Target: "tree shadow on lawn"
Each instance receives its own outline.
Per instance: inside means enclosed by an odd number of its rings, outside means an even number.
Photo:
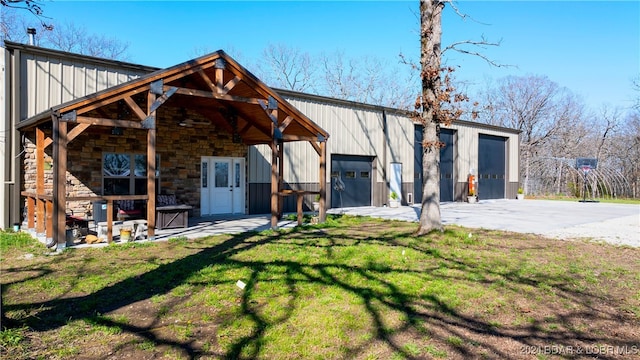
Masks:
[[[351,358],[370,351],[374,347],[381,344],[402,357],[415,358],[425,355],[411,350],[406,344],[429,341],[449,350],[448,358],[492,357],[499,358],[527,357],[523,349],[539,349],[545,346],[592,346],[599,344],[632,348],[639,345],[637,338],[628,333],[606,333],[572,328],[569,324],[618,323],[622,321],[639,321],[615,311],[621,301],[604,297],[596,292],[571,286],[574,274],[548,275],[498,260],[488,263],[449,254],[437,246],[438,234],[412,241],[413,227],[404,232],[375,232],[375,225],[365,224],[362,228],[328,229],[302,228],[286,233],[273,232],[238,234],[221,243],[83,296],[71,296],[67,293],[54,299],[37,303],[5,305],[5,311],[32,311],[35,307],[43,310],[23,320],[23,324],[38,332],[58,329],[73,320],[84,320],[101,325],[120,328],[123,332],[137,335],[154,344],[167,346],[190,358],[213,356],[233,359],[262,357],[268,331],[290,321],[304,299],[298,289],[303,285],[312,284],[321,288],[336,288],[354,298],[371,325],[371,336],[366,339],[357,338],[312,356]],[[246,270],[250,274],[240,297],[240,316],[249,319],[251,331],[233,338],[228,347],[214,350],[203,349],[193,337],[185,341],[158,335],[154,330],[161,314],[150,325],[136,326],[101,316],[159,295],[167,294],[184,284],[194,285],[191,276],[211,266],[222,266],[221,271],[229,268]],[[505,292],[518,293],[530,289],[548,289],[564,306],[546,315],[557,323],[566,324],[555,329],[545,328],[545,319],[532,319],[521,325],[495,325],[490,317],[473,315],[448,302],[449,298],[435,291],[411,292],[393,281],[398,276],[427,284],[435,279],[449,283],[504,287]],[[362,251],[374,242],[396,253],[411,251],[425,261],[416,264],[388,263],[382,260],[388,253],[364,262],[355,262],[335,260],[341,247]],[[325,251],[324,257],[314,261],[304,262],[276,256],[265,260],[252,260],[249,251],[267,251],[270,244],[283,244],[306,252]],[[269,282],[283,283],[282,306],[277,314],[267,313],[256,300],[262,286]],[[208,279],[195,286],[221,286],[233,282],[222,277]],[[616,354],[598,353],[600,359],[616,358]],[[281,279],[273,279],[273,268],[280,268]],[[188,296],[173,302],[173,308],[188,300]],[[613,302],[610,307],[602,307],[605,302]],[[450,246],[467,246],[462,242]],[[55,261],[65,261],[63,256]]]

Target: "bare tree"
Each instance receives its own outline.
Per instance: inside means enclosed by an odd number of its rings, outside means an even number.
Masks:
[[[6,8],[13,9],[25,10],[32,14],[39,21],[42,28],[46,30],[50,30],[53,28],[51,24],[47,23],[44,19],[48,19],[44,14],[43,10],[41,6],[43,2],[38,0],[0,0],[0,11],[6,9]]]
[[[126,60],[127,58],[128,43],[124,43],[116,38],[93,34],[89,33],[85,27],[79,26],[68,22],[57,26],[45,34],[42,40],[43,45],[60,50],[98,57],[111,59]]]
[[[36,33],[34,37],[35,45],[64,51],[77,53],[92,56],[111,59],[124,60],[128,58],[127,50],[129,45],[115,38],[102,35],[91,34],[85,27],[78,26],[72,23],[58,24],[51,23],[42,31]],[[26,30],[30,27],[36,27],[37,24],[34,19],[29,19],[22,14],[18,12],[13,8],[3,8],[0,14],[1,26],[1,32],[4,39],[17,42],[26,42],[27,38]]]
[[[633,108],[637,111],[640,111],[640,74],[639,74],[633,79],[632,80],[632,89],[636,92],[636,96],[635,96]]]
[[[359,59],[347,58],[342,50],[329,54],[321,54],[319,61],[322,65],[322,73],[319,82],[319,92],[332,97],[377,105],[406,109],[413,105],[418,83],[415,72],[403,72],[399,61],[395,66],[389,62],[373,56],[369,56]]]
[[[305,92],[313,91],[316,87],[314,74],[315,70],[311,56],[308,52],[303,52],[296,48],[292,48],[282,44],[275,45],[271,43],[263,52],[263,59],[256,66],[258,77],[262,79],[271,86],[291,90]]]
[[[198,57],[209,54],[215,51],[222,50],[233,58],[237,61],[244,63],[244,56],[241,51],[232,45],[228,44],[228,45],[224,47],[214,48],[207,45],[194,47],[189,53],[189,57],[192,58]]]
[[[320,54],[320,62],[322,65],[322,73],[321,77],[323,85],[320,91],[328,96],[348,100],[354,100],[357,93],[355,83],[356,85],[358,75],[357,64],[352,60],[345,57],[344,51],[338,50],[330,54]]]
[[[630,196],[636,198],[640,197],[640,109],[629,113],[623,125],[620,129],[614,136],[614,140],[612,141],[613,153],[617,155],[616,159],[618,167],[626,180],[630,183],[631,191]]]
[[[26,40],[27,36],[26,30],[27,26],[25,26],[23,17],[18,15],[14,9],[10,8],[0,8],[0,32],[3,39],[11,41],[19,42],[23,42]]]
[[[595,156],[600,162],[604,158],[608,158],[612,156],[611,149],[611,142],[615,132],[620,128],[622,120],[622,114],[620,108],[612,108],[606,105],[602,105],[600,111],[592,123],[595,135]]]
[[[523,173],[525,193],[529,193],[529,185],[530,165],[533,157],[551,144],[555,138],[567,139],[562,134],[570,136],[566,131],[577,124],[581,119],[583,106],[580,100],[571,92],[544,76],[509,76],[498,80],[496,87],[487,90],[484,94],[483,111],[480,112],[480,121],[495,125],[508,127],[520,130],[521,134],[520,138],[521,152],[524,157],[524,166]]]

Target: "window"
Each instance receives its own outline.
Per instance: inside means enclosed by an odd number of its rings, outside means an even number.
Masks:
[[[208,162],[204,161],[203,163],[202,161],[202,167],[201,171],[202,177],[202,186],[203,188],[207,188],[208,186]]]
[[[360,177],[365,179],[370,177],[370,173],[367,171],[361,171],[360,173]]]
[[[105,153],[103,156],[102,175],[103,181],[103,195],[143,195],[147,193],[146,154],[127,154]],[[156,187],[158,192],[160,191],[159,186],[159,171],[156,169]],[[156,166],[159,170],[159,157],[156,157]]]
[[[240,188],[241,179],[240,174],[241,169],[240,167],[240,163],[238,162],[234,162],[235,168],[235,173],[234,171],[235,176],[235,180],[234,187],[236,188]]]
[[[225,162],[215,162],[215,171],[214,188],[225,188],[229,186],[229,164]]]
[[[356,178],[356,172],[354,171],[345,171],[345,177],[348,179],[352,179]]]

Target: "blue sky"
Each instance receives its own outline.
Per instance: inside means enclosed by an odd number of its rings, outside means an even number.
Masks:
[[[270,44],[285,44],[313,54],[342,50],[349,57],[374,56],[396,62],[401,52],[417,60],[419,51],[418,1],[261,1],[257,2],[241,1],[179,1],[68,1],[56,0],[44,4],[45,14],[58,22],[70,21],[86,27],[89,32],[113,36],[129,44],[129,62],[165,68],[195,57],[197,49],[232,49],[238,55],[240,62],[257,61],[263,49]],[[500,46],[482,51],[486,56],[499,63],[516,66],[505,68],[493,68],[480,59],[455,53],[448,53],[445,60],[448,64],[460,66],[456,77],[478,86],[507,75],[542,75],[582,96],[591,108],[596,109],[605,103],[616,106],[629,106],[637,93],[632,90],[631,79],[640,75],[640,1],[530,1],[461,1],[456,4],[460,11],[474,18],[463,20],[447,8],[443,21],[443,44],[466,40],[479,40],[483,35],[490,41],[502,41]]]

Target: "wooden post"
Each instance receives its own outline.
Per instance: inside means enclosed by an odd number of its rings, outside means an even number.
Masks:
[[[53,129],[53,160],[54,164],[53,171],[53,223],[54,237],[57,241],[58,245],[66,244],[66,183],[67,161],[67,122],[61,121],[56,115],[52,115]]]
[[[32,231],[35,227],[35,209],[36,201],[34,197],[28,195],[27,200],[27,228]]]
[[[44,195],[44,158],[45,154],[44,149],[45,136],[44,131],[36,127],[36,195]],[[36,221],[35,226],[36,230],[36,234],[42,234],[45,230],[45,204],[43,200],[37,197],[36,196],[35,201],[37,207],[36,214]]]
[[[149,240],[155,240],[156,210],[156,133],[157,129],[156,120],[156,111],[152,111],[151,106],[154,102],[156,98],[155,94],[150,91],[148,93],[147,107],[148,116],[151,118],[153,126],[147,130],[147,193],[148,197],[147,204],[147,235]]]
[[[320,197],[319,202],[319,222],[325,222],[326,218],[326,163],[326,140],[319,143],[320,147],[319,172]]]
[[[107,242],[110,243],[113,241],[113,200],[109,199],[107,201]]]
[[[46,238],[48,239],[52,239],[53,237],[53,202],[47,200],[46,203],[46,227],[45,225],[46,231]],[[65,241],[66,239],[66,230],[65,232]]]
[[[272,158],[271,161],[271,229],[277,229],[278,219],[278,169],[277,163],[278,157],[278,149],[277,144],[274,138],[271,143]]]
[[[298,226],[302,225],[303,216],[302,207],[303,203],[304,193],[300,192],[298,192],[297,195],[297,222]]]
[[[284,151],[284,143],[280,142],[279,141],[278,148],[278,192],[281,193],[284,187],[283,185],[284,163],[283,157]],[[278,219],[282,219],[283,214],[284,200],[284,196],[278,196]]]

